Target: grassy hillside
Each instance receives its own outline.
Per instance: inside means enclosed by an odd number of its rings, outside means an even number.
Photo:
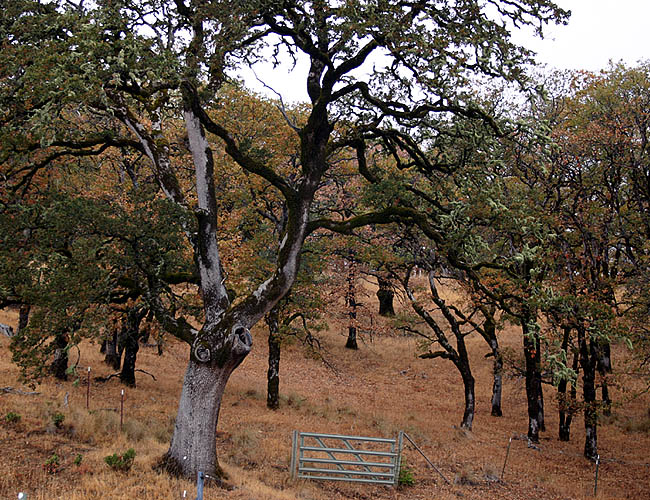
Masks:
[[[404,336],[379,323],[375,335],[363,334],[358,352],[345,350],[345,323],[331,317],[328,331],[322,334],[325,355],[336,371],[306,354],[299,344],[285,346],[281,366],[282,407],[276,413],[265,409],[266,331],[260,326],[254,331],[255,341],[253,352],[233,375],[222,406],[218,447],[221,464],[230,476],[234,490],[206,489],[205,499],[306,500],[363,499],[520,499],[591,498],[594,489],[594,465],[581,458],[584,435],[582,416],[576,416],[569,444],[557,441],[557,407],[552,386],[545,386],[547,428],[538,450],[527,448],[526,441],[514,438],[503,482],[499,480],[509,438],[526,433],[526,411],[523,379],[511,376],[504,381],[503,418],[490,417],[491,360],[483,358],[489,349],[480,338],[469,339],[477,392],[477,412],[472,433],[456,428],[462,416],[462,388],[459,375],[447,360],[421,360],[416,357],[417,339]],[[157,474],[151,467],[167,449],[189,348],[171,340],[161,358],[153,348],[141,348],[137,366],[156,377],[137,372],[137,389],[126,389],[124,427],[119,429],[120,389],[117,378],[104,383],[92,382],[89,412],[86,408],[85,367],[92,366],[92,376],[110,374],[96,344],[82,343],[79,353],[80,382],[57,383],[51,379],[36,387],[37,395],[0,391],[0,498],[16,499],[18,491],[27,491],[30,500],[63,499],[168,499],[195,498],[195,484]],[[295,430],[390,437],[404,429],[454,484],[446,486],[415,450],[405,447],[406,464],[414,470],[416,485],[398,489],[341,483],[289,481],[291,431]],[[650,498],[650,398],[646,395],[614,408],[614,415],[599,428],[600,472],[598,498]],[[0,337],[0,386],[29,393],[32,389],[18,383],[19,370],[10,362],[9,340]],[[137,452],[133,469],[127,473],[111,471],[102,458],[132,448]],[[520,334],[511,327],[501,335],[501,344],[520,352]],[[0,311],[0,321],[15,325],[17,318],[12,311]],[[48,473],[44,465],[56,453],[60,465]],[[614,388],[614,401],[625,401],[630,394]],[[20,422],[8,423],[4,417],[11,412],[21,415]],[[58,412],[66,417],[59,428],[52,421]],[[622,349],[615,349],[615,369],[619,368]],[[71,363],[77,362],[77,350],[71,351]]]

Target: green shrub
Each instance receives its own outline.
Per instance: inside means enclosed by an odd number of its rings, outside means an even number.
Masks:
[[[72,462],[77,466],[81,465],[83,458],[81,454],[77,454]]]
[[[134,449],[130,448],[122,455],[115,454],[105,457],[104,460],[108,466],[115,470],[119,471],[126,472],[130,470],[133,464],[136,453]]]
[[[65,419],[65,415],[59,412],[52,414],[52,421],[56,428],[61,428]]]
[[[413,486],[416,482],[413,470],[403,461],[402,461],[399,472],[398,483],[399,486]]]
[[[4,419],[6,423],[13,424],[19,423],[21,419],[21,415],[17,413],[13,412],[9,412],[5,415]]]
[[[60,460],[57,454],[53,453],[50,458],[47,459],[43,465],[45,471],[50,474],[54,474],[58,472],[60,464]]]

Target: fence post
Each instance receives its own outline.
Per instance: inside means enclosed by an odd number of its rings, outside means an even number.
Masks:
[[[124,430],[123,429],[123,420],[124,400],[124,389],[121,389],[120,402],[120,431]]]
[[[298,447],[298,431],[294,430],[292,434],[292,444],[291,467],[291,473],[290,475],[292,480],[296,480],[296,459]]]
[[[400,431],[398,435],[397,443],[397,447],[395,459],[394,478],[394,485],[396,488],[399,484],[399,480],[401,464],[401,456],[403,445],[404,432]]]
[[[505,470],[507,461],[509,454],[512,441],[512,437],[510,437],[509,440],[503,466],[501,476],[501,480],[503,480]]]
[[[86,408],[89,409],[89,405],[90,387],[90,376],[91,368],[92,367],[88,366],[87,371],[87,387]]]
[[[204,472],[200,471],[197,474],[197,496],[196,500],[203,500],[204,475]]]
[[[598,479],[599,469],[600,459],[599,455],[597,455],[596,464],[595,474],[594,493],[594,497],[598,496],[597,495]]]

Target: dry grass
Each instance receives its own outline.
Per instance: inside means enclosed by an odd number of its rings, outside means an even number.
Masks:
[[[527,448],[525,441],[513,440],[504,480],[498,482],[509,437],[526,431],[525,394],[522,380],[506,379],[504,390],[504,418],[490,417],[491,361],[483,357],[488,350],[481,339],[468,339],[477,385],[477,411],[473,433],[458,430],[462,409],[462,392],[458,375],[446,360],[420,360],[415,356],[416,340],[399,335],[376,335],[362,343],[356,352],[343,349],[345,327],[332,320],[329,331],[322,335],[328,359],[338,370],[334,373],[319,361],[305,355],[297,345],[289,346],[283,354],[281,369],[282,406],[274,413],[265,408],[266,342],[263,328],[254,331],[256,345],[252,353],[232,377],[222,404],[218,449],[234,491],[206,489],[205,499],[274,500],[395,499],[520,499],[591,498],[594,466],[580,457],[584,436],[582,417],[577,415],[569,444],[556,440],[557,416],[552,390],[546,387],[547,429],[538,451]],[[19,423],[0,423],[0,498],[15,498],[19,491],[28,491],[30,499],[180,499],[185,489],[189,499],[196,495],[194,483],[156,474],[151,467],[167,448],[187,357],[187,347],[171,341],[162,359],[152,349],[142,348],[138,358],[139,367],[155,375],[158,381],[137,373],[138,388],[126,390],[124,428],[119,429],[119,382],[115,379],[103,384],[92,383],[90,412],[85,407],[85,372],[79,383],[46,381],[37,388],[38,396],[0,393],[0,417],[14,411],[22,416]],[[392,436],[404,429],[454,484],[444,485],[419,454],[406,447],[406,461],[415,473],[416,485],[403,489],[289,480],[290,438],[292,429],[373,436]],[[647,395],[615,409],[615,416],[599,429],[599,448],[604,461],[600,469],[599,498],[649,498],[648,453],[650,438],[646,425],[649,404]],[[7,338],[0,338],[0,376],[5,386],[30,390],[17,382],[19,370],[11,364]],[[102,460],[107,455],[123,452],[133,446],[137,454],[133,469],[127,474],[111,471]],[[81,367],[91,366],[93,377],[111,372],[102,362],[97,345],[86,343],[81,346]],[[519,350],[520,334],[514,329],[504,332],[501,343]],[[60,458],[60,470],[49,475],[41,466],[55,452]],[[0,310],[0,322],[16,325],[16,314]],[[51,424],[53,413],[66,415],[60,430]],[[83,462],[76,466],[73,459],[81,453]],[[625,396],[615,391],[614,398],[620,401]]]

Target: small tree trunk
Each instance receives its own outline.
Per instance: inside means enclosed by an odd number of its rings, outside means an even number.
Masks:
[[[544,409],[544,405],[543,386],[541,382],[541,373],[539,378],[538,395],[538,418],[539,428],[541,432],[546,430],[545,426]]]
[[[348,307],[349,320],[348,335],[345,347],[349,349],[358,349],[357,340],[357,335],[356,320],[357,314],[356,291],[355,285],[356,277],[354,271],[354,266],[351,262],[347,280],[348,282],[348,292],[346,296],[346,304]]]
[[[597,363],[599,372],[601,376],[601,384],[603,407],[603,415],[607,416],[611,416],[611,407],[612,403],[609,395],[607,378],[607,374],[612,372],[611,361],[611,349],[609,341],[599,346],[598,350],[599,354]]]
[[[501,355],[496,334],[496,324],[494,320],[494,312],[484,308],[483,313],[485,320],[482,333],[490,348],[494,359],[493,364],[493,384],[491,402],[491,416],[502,417],[502,412],[501,404],[502,398],[502,385],[503,359]]]
[[[566,414],[563,421],[561,413],[560,428],[560,440],[565,441],[569,441],[570,437],[570,429],[573,415],[575,414],[577,406],[577,379],[573,379],[571,383],[570,395],[565,407]],[[579,367],[579,355],[575,351],[572,366],[573,370],[577,375]]]
[[[124,357],[120,374],[120,381],[127,386],[134,387],[136,386],[135,373],[135,368],[137,356],[139,349],[137,331],[134,335],[130,335],[124,339]]]
[[[132,387],[136,387],[135,373],[135,369],[137,354],[139,350],[140,322],[144,315],[144,311],[139,311],[135,308],[129,308],[125,316],[121,337],[121,341],[124,351],[124,357],[120,374],[120,379],[123,384]]]
[[[29,318],[31,307],[29,304],[21,304],[19,311],[18,333],[22,332],[27,326],[29,321]]]
[[[475,381],[468,369],[466,374],[463,369],[462,374],[464,389],[464,395],[465,405],[462,423],[461,422],[461,427],[472,431],[473,420],[475,413]]]
[[[56,335],[54,340],[54,344],[56,347],[54,353],[54,357],[50,369],[53,375],[59,380],[67,381],[68,357],[68,353],[67,349],[68,343],[68,338],[66,334],[61,333]]]
[[[118,353],[118,335],[117,330],[113,330],[113,334],[106,339],[105,356],[104,362],[115,370],[119,370],[121,363],[121,357]]]
[[[393,303],[394,299],[394,292],[389,281],[378,277],[378,282],[379,288],[376,294],[378,298],[379,302],[379,315],[384,316],[395,316],[394,305]]]
[[[540,370],[541,359],[539,349],[539,335],[535,324],[533,311],[528,310],[524,316],[522,324],[526,372],[526,389],[528,412],[528,439],[534,443],[539,443],[539,433],[540,429],[539,420],[540,413],[539,406],[539,392],[541,375]]]
[[[598,415],[597,411],[596,396],[595,378],[597,359],[597,353],[595,353],[595,346],[593,340],[587,341],[585,327],[580,326],[578,330],[580,357],[580,363],[583,373],[583,391],[584,407],[585,439],[584,456],[591,460],[595,460],[598,454],[597,449],[597,421]]]
[[[571,411],[570,401],[568,400],[566,392],[568,381],[566,378],[562,378],[559,383],[557,388],[558,396],[559,426],[558,436],[560,441],[569,441],[570,435]],[[563,333],[562,349],[568,361],[568,350],[571,328],[568,326],[563,326]],[[576,359],[574,355],[574,361]]]
[[[265,319],[269,327],[268,345],[269,349],[267,380],[267,406],[269,409],[276,410],[279,408],[279,371],[281,352],[281,345],[279,335],[279,331],[278,310],[275,306],[268,314]]]

